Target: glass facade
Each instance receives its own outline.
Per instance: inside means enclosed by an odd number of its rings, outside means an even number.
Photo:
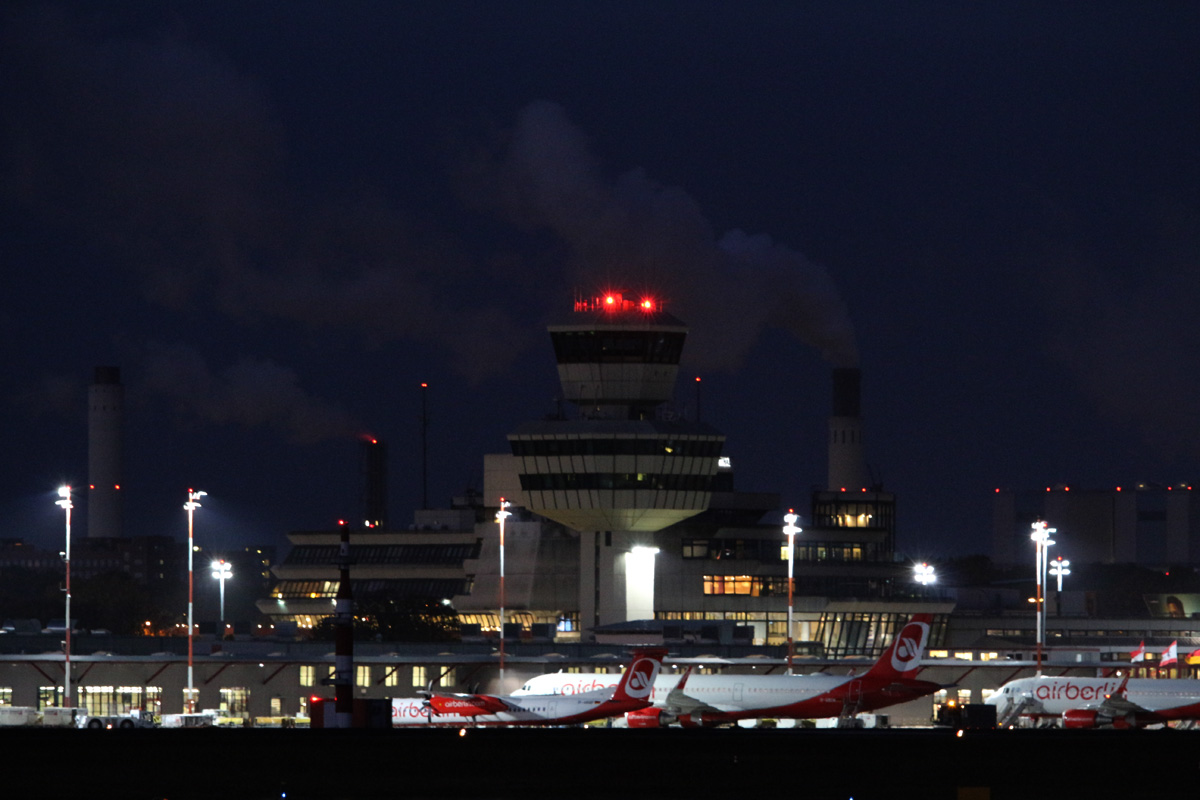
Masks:
[[[680,359],[686,336],[684,332],[624,330],[568,330],[551,332],[551,336],[557,363],[647,363],[678,364]]]

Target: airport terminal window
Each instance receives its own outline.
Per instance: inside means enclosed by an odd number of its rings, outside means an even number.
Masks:
[[[315,679],[315,667],[311,665],[301,665],[299,668],[299,685],[303,687],[310,687],[314,685]]]
[[[394,687],[398,686],[398,678],[399,670],[396,666],[388,669],[385,674],[384,681],[384,685],[387,687]]]
[[[368,665],[358,665],[356,668],[356,682],[359,687],[370,687],[371,683],[371,667]]]
[[[555,331],[551,335],[557,363],[656,363],[679,364],[686,334],[680,332],[617,330],[581,330],[577,331]]]
[[[425,688],[428,680],[426,676],[427,672],[427,668],[424,666],[414,666],[412,669],[412,686],[419,688]]]
[[[692,491],[709,492],[713,476],[700,474],[607,473],[542,473],[538,474],[520,474],[521,488],[526,491],[610,490]]]
[[[38,708],[41,709],[47,707],[59,707],[63,705],[61,700],[63,691],[61,686],[40,686],[38,693]]]
[[[0,687],[0,706],[12,706],[12,699],[13,689],[10,687]]]
[[[709,541],[706,539],[684,539],[682,545],[682,557],[686,559],[697,558],[707,558],[709,554]]]
[[[672,436],[655,438],[605,438],[537,439],[519,438],[509,440],[513,456],[614,456],[618,455],[649,456],[667,455],[698,458],[717,458],[721,455],[722,443],[720,439],[699,439]]]
[[[453,667],[448,667],[444,669],[439,669],[440,675],[439,682],[439,686],[444,687],[451,687],[455,685],[456,679],[456,669]]]
[[[220,692],[220,710],[224,716],[244,716],[248,714],[250,690],[244,687],[221,687]]]
[[[745,575],[704,575],[703,580],[703,594],[708,595],[728,595],[769,596],[787,593],[787,578],[764,577]]]

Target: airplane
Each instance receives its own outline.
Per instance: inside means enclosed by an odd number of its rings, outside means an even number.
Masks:
[[[1153,679],[1065,677],[1034,676],[1009,681],[984,702],[997,707],[997,716],[1001,727],[1009,726],[1022,716],[1039,720],[1060,719],[1064,728],[1136,728],[1159,723],[1200,720],[1200,679]]]
[[[393,698],[392,713],[393,727],[407,726],[556,725],[572,725],[620,715],[648,707],[650,695],[667,651],[663,648],[640,648],[634,650],[632,663],[621,675],[616,684],[570,695],[544,695],[530,694],[502,696],[481,694],[431,693],[425,698]]]
[[[943,689],[940,684],[916,679],[920,661],[929,638],[932,614],[917,614],[909,621],[870,670],[861,675],[693,675],[690,668],[681,676],[660,676],[652,694],[653,706],[625,713],[626,722],[631,728],[684,727],[706,727],[730,724],[744,719],[767,718],[785,719],[850,718],[854,715],[909,701]],[[617,676],[555,673],[534,677],[514,695],[571,695],[611,685]]]

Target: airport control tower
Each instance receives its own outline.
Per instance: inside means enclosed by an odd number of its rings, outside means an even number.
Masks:
[[[570,319],[549,326],[564,398],[573,405],[575,414],[525,424],[508,436],[516,460],[525,508],[580,532],[580,624],[586,629],[601,624],[653,617],[654,532],[707,510],[725,436],[702,422],[684,420],[666,406],[671,399],[687,329],[682,322],[662,309],[656,299],[613,292],[595,298],[577,299]]]

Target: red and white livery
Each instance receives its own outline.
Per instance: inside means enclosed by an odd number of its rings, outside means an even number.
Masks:
[[[871,669],[862,675],[697,675],[687,671],[681,676],[660,676],[653,689],[653,706],[625,714],[629,727],[704,727],[730,724],[745,719],[771,718],[784,719],[847,718],[926,696],[942,688],[939,684],[916,679],[928,640],[933,616],[919,613],[909,621]],[[616,676],[556,673],[534,677],[517,694],[572,696],[577,693],[593,691],[616,680]]]
[[[632,664],[619,676],[612,676],[616,685],[598,686],[592,690],[566,696],[526,694],[504,696],[475,694],[432,693],[426,698],[397,698],[392,701],[392,727],[406,726],[529,725],[573,725],[626,714],[649,706],[652,689],[667,651],[661,647],[634,650]]]
[[[1012,725],[1022,716],[1036,721],[1059,720],[1066,728],[1132,728],[1175,721],[1200,719],[1200,681],[1189,679],[1154,679],[1063,677],[1038,676],[1018,679],[1007,683],[985,701],[996,708],[1001,725]]]

